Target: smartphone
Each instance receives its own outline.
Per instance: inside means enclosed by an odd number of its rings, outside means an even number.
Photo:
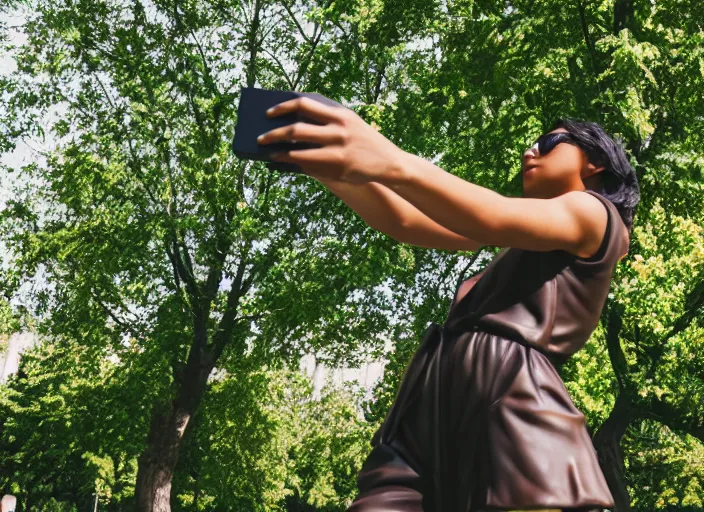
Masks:
[[[322,124],[299,113],[293,113],[269,119],[266,115],[266,110],[275,105],[295,98],[305,96],[330,106],[345,108],[342,104],[317,93],[275,90],[245,87],[241,89],[238,110],[238,116],[232,146],[232,150],[237,157],[245,159],[270,162],[266,165],[269,169],[287,172],[301,173],[300,167],[296,164],[277,162],[273,162],[269,155],[274,152],[298,149],[306,149],[320,147],[320,145],[306,142],[286,143],[278,143],[262,145],[258,144],[256,137],[273,129],[301,121],[313,124]]]

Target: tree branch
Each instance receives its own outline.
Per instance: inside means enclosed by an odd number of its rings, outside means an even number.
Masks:
[[[259,44],[257,40],[257,34],[259,29],[260,21],[261,0],[255,0],[254,10],[250,30],[248,35],[248,39],[250,56],[245,76],[247,87],[253,87],[256,81],[256,59],[259,48]]]
[[[119,318],[106,304],[104,304],[95,291],[91,288],[90,293],[93,299],[103,310],[119,327],[125,331],[129,332],[134,338],[138,339],[142,339],[145,335],[143,333],[136,330],[127,323]]]
[[[208,310],[217,293],[223,273],[223,267],[232,244],[227,242],[223,242],[222,236],[216,238],[215,259],[207,276],[204,293],[204,309]]]
[[[318,44],[322,36],[323,31],[321,30],[317,37],[313,40],[308,52],[303,61],[299,67],[295,82],[294,83],[294,89],[299,87],[300,82],[307,72],[309,66],[314,54]]]
[[[628,373],[628,366],[620,342],[620,336],[623,324],[621,315],[622,310],[613,300],[608,310],[608,316],[606,332],[606,339],[607,347],[610,358],[617,380],[620,394],[625,393],[625,378]]]
[[[373,104],[378,102],[379,95],[381,91],[381,87],[385,73],[386,69],[386,64],[383,64],[377,74],[374,90],[373,97]]]
[[[613,34],[617,35],[622,29],[626,28],[627,23],[633,16],[634,11],[633,0],[617,0],[614,6],[614,11]]]
[[[169,179],[169,184],[171,192],[171,198],[168,205],[164,205],[156,196],[145,180],[145,176],[139,157],[136,153],[132,139],[127,137],[127,145],[130,156],[128,164],[137,183],[147,194],[154,206],[164,212],[171,231],[173,251],[169,249],[168,242],[164,245],[173,269],[175,286],[178,290],[182,290],[181,281],[189,282],[187,269],[179,263],[181,257],[175,227],[173,223],[174,211],[173,211],[176,194],[170,162],[170,157],[163,143],[158,145],[164,159]],[[117,107],[99,77],[94,75],[94,79],[101,89],[111,108],[116,111]],[[197,297],[197,288],[192,281],[187,288],[191,294]],[[153,102],[153,91],[147,87],[147,93]],[[186,254],[186,260],[190,259]]]
[[[203,63],[206,79],[207,77],[206,83],[211,91],[212,95],[219,97],[220,94],[217,88],[217,85],[212,75],[211,68],[208,63],[201,45],[191,27],[189,27],[189,31],[192,37],[195,42],[200,56]]]
[[[289,245],[291,236],[281,236],[276,243],[271,245],[265,260],[245,279],[245,271],[249,261],[244,253],[251,245],[251,241],[245,241],[240,254],[240,259],[234,279],[228,294],[225,310],[213,336],[211,354],[215,361],[224,348],[230,341],[236,323],[241,319],[237,317],[239,299],[248,293],[257,277],[266,273],[274,265],[277,260],[275,256],[279,247]]]
[[[306,42],[308,43],[312,42],[310,38],[305,32],[292,11],[287,1],[282,2],[283,6],[295,24],[299,31],[299,32]]]
[[[281,71],[282,74],[286,81],[288,86],[291,90],[295,90],[294,82],[293,84],[283,65],[276,55],[271,52],[265,48],[261,49],[272,58],[276,63]]]
[[[704,268],[695,279],[695,285],[687,294],[685,298],[685,311],[676,319],[667,335],[660,341],[654,349],[654,353],[650,367],[646,374],[646,378],[650,378],[654,375],[660,360],[670,340],[687,329],[695,319],[704,312]]]
[[[690,410],[684,411],[674,405],[667,402],[661,398],[653,397],[650,403],[650,409],[646,411],[646,415],[664,425],[674,431],[687,433],[704,442],[704,418],[696,415],[692,415]]]
[[[596,69],[596,55],[594,45],[590,37],[588,25],[586,17],[586,9],[585,4],[583,0],[577,0],[577,4],[580,16],[581,23],[583,34],[584,40],[590,56],[592,71],[596,77],[597,76]]]
[[[239,300],[243,294],[242,284],[247,261],[243,254],[241,255],[236,274],[228,294],[225,310],[213,337],[212,348],[212,357],[221,354],[225,346],[229,342],[233,330],[238,309]]]
[[[180,277],[179,278],[178,265],[175,256],[172,252],[167,241],[164,241],[164,248],[168,256],[172,266],[173,276],[177,291],[181,292],[182,288]]]

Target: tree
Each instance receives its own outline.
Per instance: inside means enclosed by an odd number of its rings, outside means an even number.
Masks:
[[[257,165],[236,161],[229,152],[239,85],[306,86],[334,97],[373,103],[379,98],[382,76],[392,76],[394,48],[377,38],[375,46],[364,52],[358,42],[372,32],[370,12],[365,5],[304,5],[299,8],[256,0],[250,3],[157,2],[148,6],[135,2],[37,2],[26,23],[27,44],[18,52],[16,105],[40,116],[54,106],[59,110],[48,128],[56,140],[55,149],[45,154],[46,161],[20,169],[24,180],[5,214],[6,240],[14,252],[13,271],[4,278],[7,288],[16,289],[20,282],[40,275],[50,286],[34,288],[35,314],[46,317],[45,332],[108,349],[120,359],[136,352],[155,390],[143,398],[152,415],[146,443],[140,458],[135,492],[139,511],[169,510],[172,480],[183,439],[207,389],[208,378],[218,363],[253,352],[267,359],[290,359],[311,348],[336,359],[376,347],[388,321],[388,300],[373,291],[391,274],[409,278],[409,250],[370,230],[310,180],[276,175]],[[376,72],[374,88],[357,64],[380,61],[385,65]],[[341,68],[329,66],[343,54],[357,61]],[[354,40],[331,40],[332,31],[354,33]],[[284,69],[290,62],[299,64],[293,78]],[[428,8],[418,3],[419,19]]]
[[[178,510],[234,510],[345,511],[356,494],[356,476],[370,448],[371,426],[361,417],[359,397],[351,386],[329,386],[319,399],[312,399],[312,385],[306,376],[297,371],[267,370],[256,369],[250,372],[229,373],[214,385],[197,416],[198,427],[192,431],[193,439],[187,444],[177,472]]]
[[[29,41],[18,53],[19,69],[6,86],[9,115],[2,123],[7,140],[25,132],[51,108],[55,116],[48,127],[57,142],[44,161],[16,170],[24,179],[3,219],[4,238],[16,254],[4,283],[8,290],[42,274],[49,287],[37,286],[32,297],[47,333],[127,358],[136,353],[132,370],[146,376],[153,389],[144,397],[151,425],[139,462],[136,492],[139,510],[167,510],[179,454],[206,393],[211,372],[244,357],[278,366],[311,349],[332,360],[351,360],[366,352],[381,352],[381,333],[403,342],[384,390],[389,401],[404,360],[429,320],[442,321],[465,255],[405,247],[369,230],[341,204],[306,177],[271,173],[258,164],[237,161],[229,154],[239,84],[316,91],[349,104],[403,149],[435,160],[446,170],[509,195],[520,195],[520,153],[561,115],[592,119],[624,139],[642,185],[643,201],[637,214],[630,255],[620,266],[601,326],[584,355],[595,354],[603,364],[597,368],[582,356],[562,370],[588,415],[603,468],[621,512],[633,503],[658,503],[634,487],[645,476],[632,473],[648,459],[632,450],[648,446],[648,432],[665,424],[669,436],[661,448],[686,447],[696,454],[703,423],[698,404],[701,371],[696,349],[701,336],[702,125],[702,14],[693,1],[517,2],[365,2],[279,3],[256,0],[248,2],[48,2],[38,0],[26,26]],[[697,476],[695,464],[670,470]],[[381,401],[372,412],[377,421],[385,408]]]
[[[21,510],[93,510],[93,493],[98,493],[100,499],[124,510],[133,505],[134,487],[138,456],[144,445],[141,434],[148,424],[148,410],[143,403],[155,389],[148,382],[148,375],[135,371],[133,362],[125,358],[119,364],[101,347],[80,344],[73,340],[63,339],[43,343],[23,356],[18,374],[0,389],[0,487],[12,490],[18,497]]]
[[[437,53],[414,66],[429,72],[415,74],[417,89],[402,91],[396,124],[414,149],[435,145],[444,151],[439,165],[479,183],[511,195],[519,195],[519,154],[537,135],[549,129],[556,117],[568,116],[600,121],[611,133],[623,137],[641,182],[643,200],[639,209],[629,257],[619,267],[612,296],[605,309],[603,329],[598,330],[586,350],[563,369],[569,387],[589,416],[595,444],[619,511],[629,509],[632,498],[644,495],[637,475],[625,469],[622,439],[628,432],[631,458],[641,450],[638,432],[643,420],[654,420],[683,435],[699,436],[701,423],[697,399],[701,376],[694,352],[701,335],[701,282],[702,169],[701,148],[702,121],[701,72],[702,19],[699,10],[679,16],[681,5],[662,1],[656,5],[618,0],[614,2],[584,2],[449,3],[432,39]],[[417,331],[409,345],[403,344],[397,369],[403,368],[417,342]],[[376,404],[375,419],[392,397],[388,386],[380,390],[386,404]],[[696,465],[690,465],[683,473],[695,474],[700,486],[704,477]],[[675,442],[696,452],[699,445],[684,437]],[[398,379],[398,372],[388,376],[392,383]],[[598,363],[589,359],[599,354]],[[642,258],[648,261],[646,274]]]

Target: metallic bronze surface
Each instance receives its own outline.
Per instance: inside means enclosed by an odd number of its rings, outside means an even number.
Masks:
[[[613,500],[603,476],[581,412],[574,405],[555,367],[582,347],[596,327],[609,290],[613,270],[628,246],[627,232],[614,205],[596,193],[588,192],[601,200],[608,210],[608,222],[603,244],[595,256],[585,260],[563,251],[537,252],[514,249],[503,250],[480,275],[460,284],[444,325],[432,323],[423,335],[422,343],[407,368],[395,401],[373,442],[374,448],[358,477],[359,494],[350,510],[355,512],[392,511],[479,512],[483,510],[552,509],[580,511],[598,510],[613,507]]]

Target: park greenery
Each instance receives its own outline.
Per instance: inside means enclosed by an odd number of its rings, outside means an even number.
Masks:
[[[348,105],[398,146],[472,182],[518,197],[521,152],[561,116],[595,120],[623,141],[640,180],[642,195],[627,256],[618,265],[601,323],[585,348],[559,370],[576,404],[584,413],[618,511],[704,510],[704,178],[704,12],[698,0],[485,0],[33,0],[0,4],[2,51],[15,65],[0,77],[0,153],[31,151],[31,161],[2,160],[0,179],[5,199],[0,216],[1,271],[0,344],[16,329],[33,329],[41,343],[24,355],[18,373],[0,387],[0,491],[16,494],[21,511],[90,511],[97,495],[99,511],[343,511],[355,494],[355,476],[370,448],[369,441],[391,403],[402,372],[429,321],[443,322],[457,279],[473,262],[481,267],[492,247],[478,254],[426,249],[400,243],[370,228],[317,181],[235,158],[230,150],[241,86],[314,91]],[[369,400],[355,385],[331,386],[313,399],[310,381],[297,369],[300,358],[311,351],[325,364],[352,366],[386,356],[386,372]]]

